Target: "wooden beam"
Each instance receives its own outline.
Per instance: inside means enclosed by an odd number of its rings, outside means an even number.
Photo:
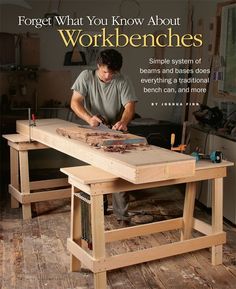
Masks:
[[[119,178],[119,179],[113,182],[108,182],[97,184],[95,184],[91,185],[91,195],[105,194],[109,193],[113,193],[123,191],[128,191],[144,189],[151,188],[166,186],[199,181],[213,179],[216,177],[225,177],[226,175],[226,167],[214,167],[213,163],[211,169],[208,168],[203,170],[204,169],[198,170],[196,171],[194,176],[190,177],[176,179],[156,182],[152,182],[143,184],[136,184],[135,186],[131,183],[125,180]],[[74,180],[71,182],[75,184]]]
[[[115,175],[98,168],[94,167],[90,165],[84,165],[86,166],[81,166],[61,168],[60,170],[67,175],[72,178],[85,185],[88,185],[96,183],[96,184],[105,182],[110,181],[114,181],[119,179],[119,177],[115,176]]]
[[[82,244],[81,240],[82,234],[81,217],[82,219],[81,212],[81,201],[79,198],[75,197],[75,189],[72,185],[71,200],[71,220],[70,239],[81,247]],[[72,254],[70,254],[70,269],[72,272],[79,271],[81,268],[81,261]]]
[[[101,259],[95,262],[93,270],[96,272],[100,272],[104,270],[111,270],[128,266],[136,264],[164,258],[177,255],[202,249],[211,247],[213,245],[220,245],[226,242],[226,235],[223,231],[222,233],[217,233],[210,236],[204,236],[168,244],[158,246],[142,250],[135,251],[113,256],[108,257],[103,259]]]
[[[192,183],[187,183],[186,186],[185,196],[183,212],[183,222],[184,222],[182,231],[181,232],[181,240],[185,240],[191,238],[191,236],[193,225],[193,218],[194,208],[196,193],[196,182],[190,182]]]
[[[22,195],[22,204],[28,204],[36,202],[52,200],[68,198],[72,197],[71,196],[71,190],[70,188],[66,188],[64,189],[60,189],[47,191],[35,192],[30,194],[26,194]]]
[[[41,149],[48,149],[49,147],[45,145],[35,141],[33,142],[18,143],[14,143],[10,141],[8,141],[8,144],[9,146],[14,148],[19,151],[25,151]]]
[[[135,184],[173,178],[174,176],[172,175],[177,163],[181,165],[182,169],[177,171],[179,177],[181,172],[183,176],[192,176],[195,171],[195,160],[193,157],[178,153],[165,149],[154,146],[149,146],[145,148],[141,147],[137,147],[128,153],[121,154],[117,153],[105,152],[101,149],[95,148],[81,141],[70,139],[59,135],[56,131],[58,127],[77,126],[77,124],[57,119],[38,119],[36,127],[32,127],[31,132],[31,138],[37,141],[53,148],[85,162],[110,172]],[[17,132],[26,136],[29,134],[27,121],[17,121]],[[148,170],[153,175],[150,179],[148,172]],[[162,174],[158,173],[162,170]]]
[[[9,184],[8,188],[9,192],[11,195],[12,196],[20,203],[22,203],[22,196],[21,192],[14,187],[10,184]]]
[[[209,235],[212,234],[212,226],[198,219],[194,218],[193,221],[193,229],[194,229],[205,235]]]
[[[23,200],[23,195],[25,196],[30,194],[29,177],[29,168],[28,155],[28,151],[19,151],[20,172],[20,183],[21,187],[20,189],[22,196],[22,202]],[[23,219],[29,219],[32,217],[31,210],[31,204],[29,203],[25,204],[22,204]]]
[[[19,157],[18,153],[14,148],[10,147],[10,184],[18,190],[19,190],[20,185],[19,184]],[[11,208],[18,208],[19,206],[19,202],[17,201],[18,199],[13,196],[13,193],[11,196]]]
[[[84,192],[90,195],[91,195],[91,186],[82,184],[76,179],[72,177],[69,177],[68,182],[72,185]]]
[[[106,231],[105,234],[105,239],[106,243],[111,242],[135,237],[140,236],[152,234],[162,232],[179,229],[183,227],[183,218],[175,218],[175,219],[163,221],[156,222],[148,224],[138,225],[133,227],[117,229],[115,230]]]
[[[213,234],[216,233],[223,231],[223,179],[221,178],[213,179],[212,203],[212,230]],[[212,248],[212,264],[215,265],[222,264],[222,261],[223,249],[222,245],[215,244]]]
[[[67,240],[67,248],[70,253],[74,256],[81,261],[81,263],[85,264],[87,268],[94,272],[94,266],[95,258],[94,258],[82,248],[74,241],[69,238]]]
[[[93,255],[94,259],[100,259],[105,258],[105,244],[104,223],[104,217],[103,196],[101,195],[97,196],[92,196],[91,199],[91,223],[92,237]],[[106,288],[107,284],[106,277],[106,269],[105,269],[98,272],[94,272],[94,288]]]
[[[36,181],[31,181],[30,184],[30,188],[31,190],[44,189],[54,188],[58,187],[69,186],[67,178],[59,178],[55,179],[52,179]]]

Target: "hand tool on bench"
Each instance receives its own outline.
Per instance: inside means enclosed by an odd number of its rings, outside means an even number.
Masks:
[[[215,151],[211,152],[211,153],[207,155],[208,154],[204,154],[197,152],[193,152],[191,155],[196,158],[196,161],[198,161],[202,159],[208,160],[206,159],[210,160],[214,163],[221,163],[223,158],[223,155],[221,151]]]
[[[174,148],[175,139],[175,135],[173,132],[171,135],[171,150],[173,151],[177,151],[184,152],[186,149],[186,144],[180,144],[179,146],[175,147]]]
[[[124,145],[127,144],[147,144],[147,142],[145,138],[129,134],[128,131],[122,131],[111,129],[112,125],[108,123],[106,119],[101,115],[96,115],[101,121],[101,123],[96,127],[92,127],[88,125],[79,125],[79,127],[84,128],[103,133],[107,133],[112,136],[110,139],[104,139],[103,144],[103,146]],[[123,134],[124,138],[121,138]],[[113,136],[114,136],[113,140],[112,137]]]

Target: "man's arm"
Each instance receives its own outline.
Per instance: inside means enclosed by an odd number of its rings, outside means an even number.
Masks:
[[[71,108],[77,116],[87,122],[90,126],[94,127],[98,126],[101,121],[97,116],[91,116],[85,108],[83,104],[83,100],[84,98],[79,92],[75,91],[74,91],[72,95],[71,102]]]
[[[122,130],[126,131],[128,123],[132,120],[135,112],[135,102],[133,101],[127,103],[124,108],[125,108],[122,115],[121,119],[114,125],[113,125],[112,129],[118,130]]]

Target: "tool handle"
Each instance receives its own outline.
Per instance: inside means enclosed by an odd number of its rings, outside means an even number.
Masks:
[[[171,147],[173,147],[175,142],[175,134],[173,132],[171,135]]]

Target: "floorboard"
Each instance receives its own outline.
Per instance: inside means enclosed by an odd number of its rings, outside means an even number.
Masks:
[[[62,200],[37,203],[33,205],[34,218],[30,220],[22,220],[21,208],[17,209],[10,209],[10,198],[4,191],[1,199],[0,226],[0,288],[11,289],[93,289],[93,274],[84,269],[80,272],[69,272],[69,254],[66,248],[66,240],[70,233],[70,200]],[[227,233],[227,243],[224,247],[223,265],[217,266],[211,266],[211,256],[209,250],[204,250],[177,256],[111,271],[108,274],[108,284],[110,289],[193,289],[207,288],[222,289],[236,289],[236,228],[225,221],[224,228]],[[130,210],[134,213],[143,214],[147,213],[152,215],[154,220],[168,219],[182,215],[183,197],[180,187],[172,189],[168,188],[159,188],[157,194],[155,189],[144,192],[140,191],[135,197],[131,196]],[[110,254],[121,253],[139,248],[147,248],[155,245],[173,241],[179,239],[179,232],[173,231],[112,243],[107,245]],[[106,217],[105,223],[106,229],[112,229],[120,226],[112,213]],[[195,215],[199,218],[210,222],[210,214],[200,206],[196,206]]]

